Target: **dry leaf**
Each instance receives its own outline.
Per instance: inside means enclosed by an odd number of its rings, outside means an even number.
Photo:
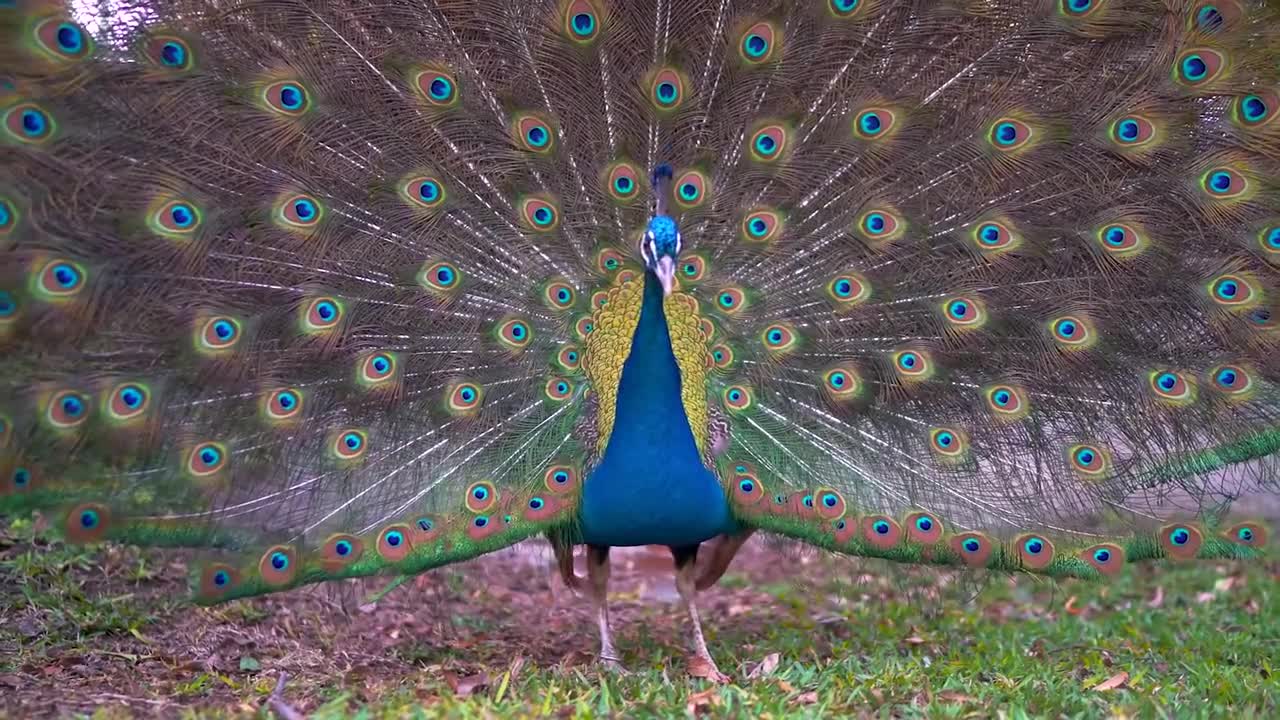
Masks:
[[[488,685],[489,679],[488,674],[482,673],[468,676],[463,678],[459,678],[452,673],[445,672],[444,678],[457,697],[463,698],[471,696],[472,694]]]
[[[1075,604],[1077,597],[1073,595],[1067,599],[1064,605],[1064,611],[1068,614],[1074,616],[1081,616],[1084,612],[1084,608],[1076,608]]]
[[[1091,688],[1094,691],[1110,691],[1121,687],[1129,680],[1129,674],[1124,671],[1120,671],[1106,680]]]
[[[782,692],[790,693],[795,691],[795,688],[789,683],[785,680],[779,679],[776,684]]]
[[[688,713],[695,715],[708,711],[712,708],[721,704],[718,688],[713,687],[707,690],[690,695],[686,704],[686,709]]]
[[[937,698],[945,702],[965,703],[976,702],[976,698],[967,695],[961,692],[952,690],[945,690],[937,693]]]
[[[1164,595],[1164,591],[1162,586],[1157,586],[1154,596],[1148,602],[1148,607],[1154,608],[1158,608],[1163,605]]]
[[[818,699],[818,693],[815,691],[809,691],[797,696],[792,702],[796,704],[808,705],[817,703]]]
[[[909,645],[920,645],[925,643],[924,639],[918,636],[913,636],[906,638],[903,642]]]
[[[754,680],[762,678],[774,672],[778,667],[780,663],[780,653],[770,653],[754,668],[746,675],[746,679],[750,680]]]
[[[438,704],[441,700],[439,696],[427,689],[423,688],[419,688],[414,691],[414,694],[419,704],[427,706]]]

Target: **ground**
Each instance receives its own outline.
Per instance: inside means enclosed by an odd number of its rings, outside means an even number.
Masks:
[[[683,674],[687,624],[672,585],[668,555],[642,548],[615,555],[612,615],[628,675],[601,674],[592,663],[596,638],[587,603],[553,582],[547,549],[535,544],[422,576],[369,603],[386,582],[352,583],[336,593],[306,590],[208,608],[186,605],[186,556],[111,547],[80,548],[51,541],[25,521],[0,529],[0,717],[270,717],[263,707],[281,672],[289,674],[284,696],[294,707],[317,718],[483,717],[658,718],[700,715],[715,717],[1277,717],[1280,708],[1280,562],[1137,567],[1111,583],[1062,582],[922,570],[879,562],[845,559],[751,542],[718,587],[702,595],[709,646],[733,684],[721,687]]]

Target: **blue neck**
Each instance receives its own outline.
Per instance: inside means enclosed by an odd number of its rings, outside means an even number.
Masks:
[[[580,521],[584,543],[598,545],[621,546],[655,544],[678,546],[695,544],[734,529],[724,491],[713,473],[704,466],[688,422],[681,397],[681,380],[664,314],[662,288],[656,277],[646,272],[641,315],[621,377],[613,430],[601,461],[585,480]]]

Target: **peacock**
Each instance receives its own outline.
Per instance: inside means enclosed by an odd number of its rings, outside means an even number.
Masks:
[[[610,547],[667,545],[691,628],[690,672],[724,680],[705,644],[696,599],[756,531],[838,553],[912,564],[1105,580],[1138,560],[1263,557],[1268,532],[1261,518],[1227,513],[1242,487],[1280,493],[1280,7],[1250,0],[202,0],[0,1],[0,348],[0,513],[41,513],[71,541],[198,548],[193,597],[211,604],[351,577],[405,577],[545,536],[565,581],[591,598],[602,664],[620,668],[607,610]],[[586,545],[586,578],[574,572],[574,548]]]

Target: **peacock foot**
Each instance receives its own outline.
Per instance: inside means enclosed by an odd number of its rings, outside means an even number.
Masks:
[[[708,655],[695,654],[688,655],[687,669],[689,676],[705,679],[718,684],[727,684],[732,681],[730,677],[720,672],[713,659]]]
[[[597,657],[597,665],[601,670],[618,675],[628,675],[630,673],[617,657],[602,654]]]

